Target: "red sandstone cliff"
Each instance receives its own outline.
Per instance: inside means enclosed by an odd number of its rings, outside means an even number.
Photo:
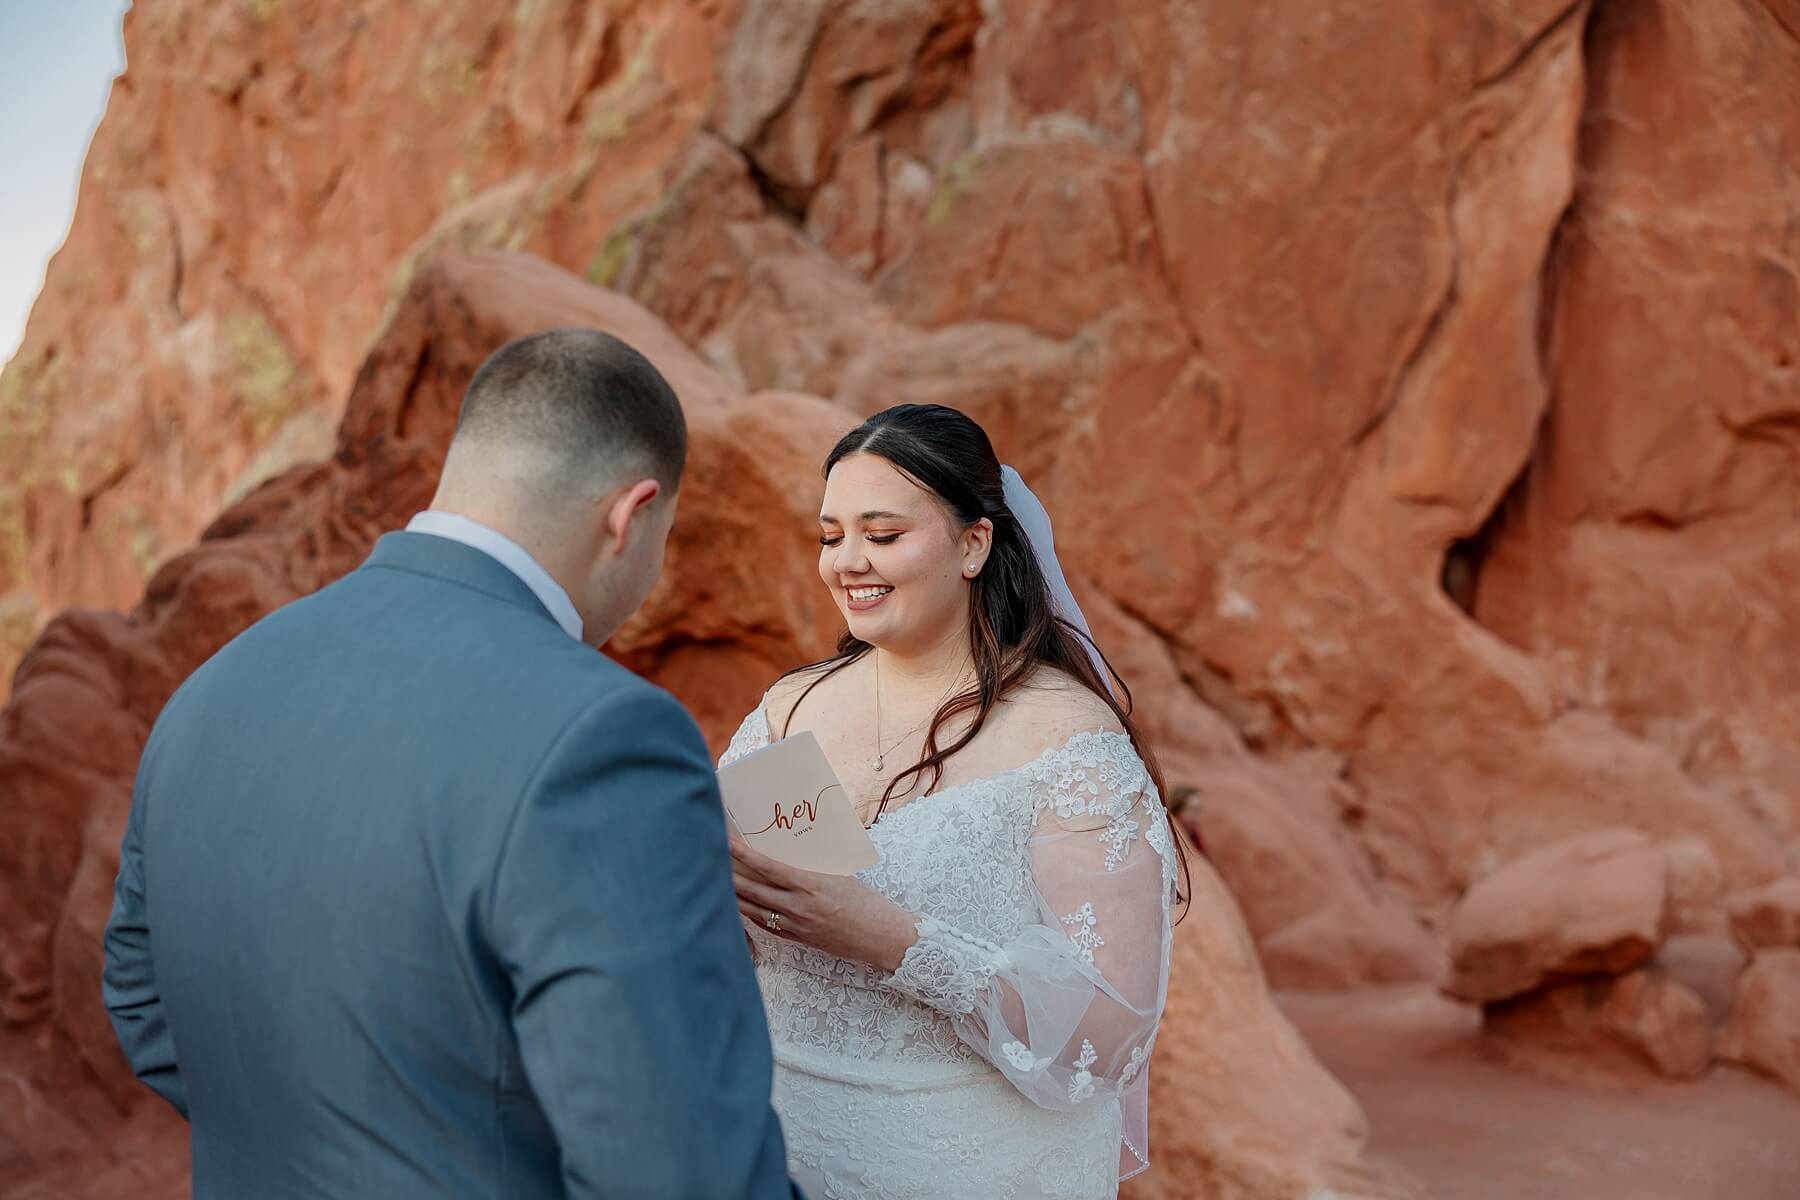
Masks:
[[[1667,855],[1678,926],[1722,929],[1725,895],[1800,869],[1799,559],[1800,395],[1792,134],[1800,130],[1800,16],[1783,3],[1484,1],[1445,8],[1311,0],[1273,5],[846,0],[389,5],[259,0],[133,9],[128,59],[87,164],[75,226],[0,388],[0,662],[38,635],[0,720],[0,1005],[28,1032],[56,1027],[108,1072],[91,956],[135,750],[164,695],[204,654],[265,609],[334,577],[426,497],[459,382],[494,330],[585,305],[628,325],[643,315],[540,282],[473,301],[424,267],[443,251],[522,249],[627,295],[661,320],[701,436],[672,578],[703,554],[713,572],[748,542],[795,566],[701,593],[666,588],[617,649],[695,704],[717,738],[774,668],[819,645],[830,619],[779,526],[734,523],[721,497],[752,495],[802,528],[820,451],[835,423],[904,400],[952,402],[974,414],[1043,495],[1098,631],[1121,662],[1275,981],[1304,987],[1437,978],[1443,913],[1467,885],[1536,846],[1599,827],[1641,827]]]

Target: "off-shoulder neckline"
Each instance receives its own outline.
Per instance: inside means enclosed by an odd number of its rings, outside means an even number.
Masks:
[[[1049,746],[1031,759],[1012,767],[919,796],[884,811],[881,817],[890,819],[924,800],[934,800],[976,787],[993,784],[1013,776],[1026,774],[1046,766],[1050,760],[1074,753],[1079,748],[1098,743],[1103,744],[1113,739],[1122,740],[1135,758],[1136,749],[1127,733],[1121,729],[1102,728],[1080,730]],[[772,729],[765,707],[765,701],[759,701],[756,712],[762,727],[762,745],[773,744]],[[1147,790],[1155,791],[1153,783]]]

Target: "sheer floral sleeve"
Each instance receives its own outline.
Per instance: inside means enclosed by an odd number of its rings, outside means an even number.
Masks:
[[[743,720],[716,764],[721,768],[742,757],[769,744],[770,740],[769,728],[764,708],[765,700],[760,700]]]
[[[935,918],[918,921],[919,937],[887,984],[948,1016],[961,1039],[996,1066],[1020,1091],[1042,1107],[1068,1109],[1128,1091],[1148,1058],[1166,993],[1176,857],[1162,804],[1143,764],[1122,732],[1079,734],[1062,751],[1046,756],[1032,774],[1037,810],[1027,849],[1039,919],[1003,946]]]

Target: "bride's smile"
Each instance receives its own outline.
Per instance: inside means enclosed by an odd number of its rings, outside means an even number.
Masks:
[[[891,593],[893,588],[885,586],[878,587],[849,587],[845,589],[849,598],[850,611],[867,611],[877,605]]]
[[[968,620],[969,582],[987,561],[992,525],[984,520],[966,528],[957,527],[938,498],[884,457],[874,454],[853,454],[836,464],[829,475],[821,507],[819,574],[836,601],[851,633],[860,640],[901,655],[935,659],[942,644],[964,640]]]

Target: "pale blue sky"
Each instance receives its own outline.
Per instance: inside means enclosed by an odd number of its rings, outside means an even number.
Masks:
[[[0,161],[6,172],[0,187],[0,363],[11,358],[22,335],[28,310],[42,283],[46,263],[64,239],[73,212],[81,166],[115,74],[123,68],[122,19],[129,0],[0,0],[0,135]]]

